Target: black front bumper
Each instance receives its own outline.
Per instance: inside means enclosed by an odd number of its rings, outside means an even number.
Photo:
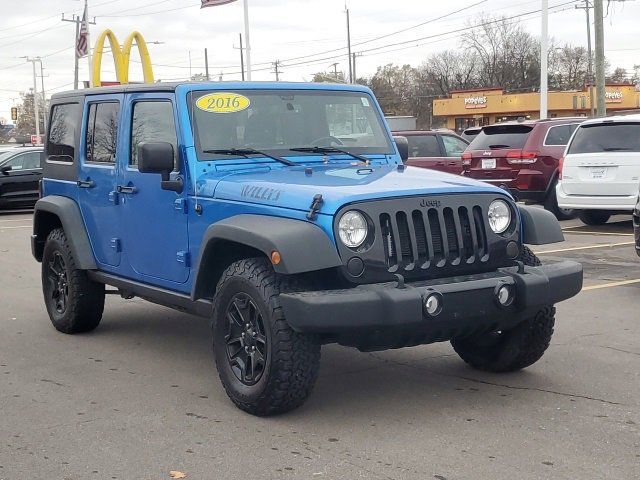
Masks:
[[[422,343],[447,339],[483,330],[497,330],[513,326],[535,314],[539,309],[569,298],[580,292],[583,278],[581,264],[569,260],[537,267],[525,267],[518,272],[518,267],[503,268],[495,272],[453,277],[428,281],[407,283],[402,289],[394,282],[390,283],[363,285],[348,289],[280,294],[280,299],[288,322],[295,331],[332,335],[353,334],[366,334],[377,331],[419,330],[427,340]],[[441,294],[442,310],[438,315],[430,316],[423,311],[423,299],[431,293]],[[513,303],[505,307],[499,305],[496,296],[497,290],[502,284],[510,285],[515,296]]]

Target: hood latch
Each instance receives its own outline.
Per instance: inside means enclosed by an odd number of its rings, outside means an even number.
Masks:
[[[313,198],[312,202],[310,206],[310,209],[306,216],[308,220],[315,220],[317,217],[317,213],[321,207],[324,202],[321,194],[316,194]]]

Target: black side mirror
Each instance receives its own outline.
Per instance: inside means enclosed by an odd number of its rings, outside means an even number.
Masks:
[[[1,167],[0,168],[0,172],[5,175],[7,175],[9,171],[13,170],[11,165],[6,165]]]
[[[401,136],[393,136],[394,140],[400,156],[402,161],[405,162],[409,159],[409,147],[408,138]]]
[[[183,180],[179,175],[175,180],[171,180],[170,175],[174,168],[174,149],[172,144],[167,142],[143,142],[138,145],[138,170],[142,173],[156,173],[161,175],[161,188],[181,193],[183,189]]]

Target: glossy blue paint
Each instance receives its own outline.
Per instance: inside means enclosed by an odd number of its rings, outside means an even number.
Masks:
[[[365,166],[346,155],[329,156],[298,154],[286,157],[300,165],[290,167],[268,159],[242,158],[202,162],[197,158],[190,118],[189,92],[202,90],[221,91],[251,89],[324,89],[361,92],[370,95],[372,104],[382,113],[370,90],[364,86],[257,82],[186,84],[177,86],[174,92],[128,93],[124,95],[89,96],[87,102],[116,97],[121,103],[115,168],[95,168],[81,159],[80,179],[92,178],[99,184],[95,189],[81,189],[69,184],[45,180],[45,194],[57,192],[78,199],[100,269],[146,283],[186,293],[191,291],[201,241],[207,227],[223,219],[241,214],[251,214],[283,217],[305,221],[314,195],[322,194],[324,202],[314,221],[334,244],[333,215],[344,205],[369,199],[446,194],[488,193],[497,197],[510,198],[508,193],[494,186],[471,179],[435,171],[402,166],[397,150],[393,155],[369,155],[371,165]],[[174,104],[180,162],[179,174],[185,178],[185,190],[180,194],[160,189],[160,175],[140,173],[130,166],[132,102],[168,100]],[[137,187],[137,194],[118,194],[118,204],[109,201],[109,195],[119,185]],[[109,250],[111,238],[119,238],[121,250],[117,256]],[[81,147],[83,153],[87,110],[85,105]]]

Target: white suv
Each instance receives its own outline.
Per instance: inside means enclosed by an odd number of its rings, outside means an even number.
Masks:
[[[631,115],[594,119],[585,121],[577,128],[567,146],[564,157],[560,162],[560,178],[556,190],[559,208],[577,209],[580,219],[585,223],[591,225],[605,224],[613,213],[631,213],[635,207],[640,179],[640,115]]]

